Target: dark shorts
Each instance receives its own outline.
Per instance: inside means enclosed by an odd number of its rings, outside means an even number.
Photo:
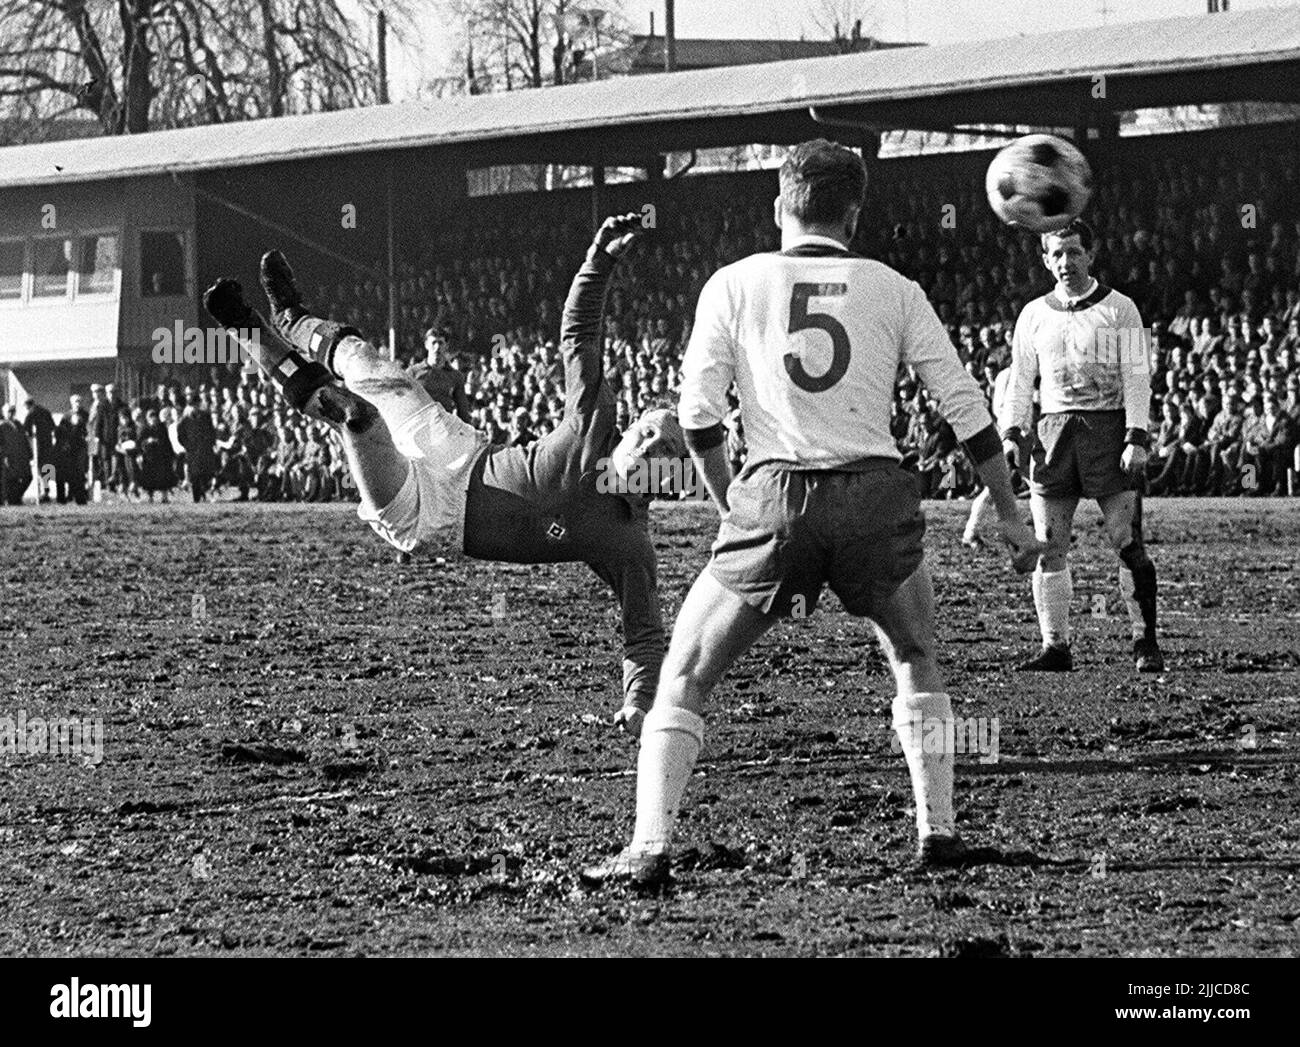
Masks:
[[[643,558],[642,543],[649,547],[648,516],[644,500],[597,492],[599,463],[611,454],[618,441],[615,397],[604,380],[599,343],[580,345],[566,343],[562,348],[565,370],[566,411],[559,427],[527,447],[493,446],[484,453],[473,469],[467,493],[464,551],[473,558],[528,564],[583,561],[593,564]]]
[[[922,562],[925,524],[915,477],[888,459],[873,459],[861,464],[860,471],[802,471],[774,462],[748,468],[729,486],[729,509],[712,549],[711,573],[724,586],[764,613],[799,617],[811,613],[827,583],[850,614],[872,617]]]
[[[1049,498],[1079,498],[1100,499],[1133,488],[1133,482],[1121,468],[1126,432],[1124,410],[1110,411],[1078,411],[1044,414],[1039,420],[1030,473],[1031,493]]]

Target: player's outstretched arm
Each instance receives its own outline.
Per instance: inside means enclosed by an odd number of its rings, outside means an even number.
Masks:
[[[585,259],[571,285],[561,321],[561,344],[570,348],[587,346],[598,340],[608,280],[619,257],[642,228],[639,213],[607,218],[596,233]]]
[[[596,404],[603,384],[602,349],[602,321],[606,292],[617,258],[641,228],[640,215],[626,215],[606,220],[599,229],[570,288],[561,320],[560,351],[565,369],[565,417],[589,415]]]
[[[645,715],[653,705],[665,649],[665,631],[657,591],[657,568],[654,548],[645,529],[637,529],[637,533],[628,532],[619,557],[613,561],[591,563],[592,567],[613,589],[620,603],[624,652],[623,668],[624,706],[614,718],[614,723],[633,738],[638,738]]]

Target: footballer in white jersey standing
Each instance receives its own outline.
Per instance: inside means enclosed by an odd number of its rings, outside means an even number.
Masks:
[[[1014,463],[1020,455],[1019,439],[1031,426],[1034,379],[1040,378],[1041,415],[1030,470],[1031,509],[1045,549],[1031,581],[1043,644],[1040,655],[1019,667],[1024,670],[1065,671],[1072,669],[1069,617],[1072,583],[1068,560],[1073,518],[1080,498],[1096,499],[1104,516],[1106,532],[1120,559],[1120,587],[1130,616],[1135,666],[1141,672],[1163,672],[1164,659],[1157,641],[1156,571],[1143,543],[1140,480],[1145,476],[1151,391],[1149,338],[1133,300],[1099,282],[1089,274],[1095,256],[1094,233],[1085,221],[1076,218],[1064,230],[1041,235],[1042,262],[1057,280],[1054,290],[1028,303],[1018,317],[1013,337],[1010,386],[999,419],[1007,458]]]
[[[932,582],[923,558],[924,519],[915,478],[904,470],[888,424],[899,365],[914,367],[989,487],[1018,568],[1028,572],[1043,547],[1020,515],[989,408],[920,287],[885,265],[849,252],[865,196],[866,168],[855,152],[821,139],[793,148],[782,167],[775,213],[783,249],[756,254],[717,271],[702,290],[683,366],[679,418],[697,466],[723,518],[710,563],[695,581],[677,618],[653,707],[641,730],[634,836],[627,849],[582,873],[585,883],[624,880],[647,886],[667,880],[674,823],[704,738],[703,703],[726,669],[781,618],[810,614],[827,583],[850,614],[871,619],[897,681],[892,717],[913,782],[922,865],[961,864],[967,854],[954,829],[952,799],[953,753],[923,747],[921,725],[940,725],[951,738],[952,706],[935,661]],[[749,452],[745,468],[733,482],[728,465],[722,425],[734,381]]]

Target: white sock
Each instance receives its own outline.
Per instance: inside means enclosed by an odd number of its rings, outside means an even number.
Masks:
[[[974,540],[986,523],[993,508],[990,489],[985,487],[977,495],[972,504],[969,517],[963,533],[963,540],[968,541]]]
[[[702,744],[704,723],[701,717],[687,709],[657,704],[646,717],[642,728],[638,763],[636,823],[631,846],[633,850],[643,852],[667,852],[670,847],[674,827],[684,792]]]
[[[1137,640],[1145,636],[1146,626],[1141,607],[1135,596],[1135,580],[1133,574],[1125,565],[1121,565],[1119,571],[1120,592],[1127,608],[1130,620],[1132,639]]]
[[[406,434],[428,411],[428,407],[435,402],[423,386],[409,377],[400,365],[384,356],[376,347],[355,336],[348,336],[335,349],[334,366],[347,388],[375,406],[396,443],[400,434]]]
[[[1044,646],[1060,646],[1070,644],[1069,612],[1073,593],[1071,573],[1068,566],[1058,572],[1044,572],[1040,566],[1033,572],[1032,581],[1034,601],[1038,616]]]
[[[954,833],[953,793],[953,716],[949,696],[945,693],[914,693],[895,697],[892,707],[893,722],[910,774],[915,799],[918,836],[923,839],[931,834],[950,835]]]

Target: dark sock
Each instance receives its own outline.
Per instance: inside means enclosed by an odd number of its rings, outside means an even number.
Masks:
[[[1155,640],[1157,633],[1157,584],[1156,571],[1153,563],[1141,545],[1133,543],[1120,552],[1120,558],[1132,573],[1134,584],[1134,598],[1138,604],[1142,615],[1146,639]]]

